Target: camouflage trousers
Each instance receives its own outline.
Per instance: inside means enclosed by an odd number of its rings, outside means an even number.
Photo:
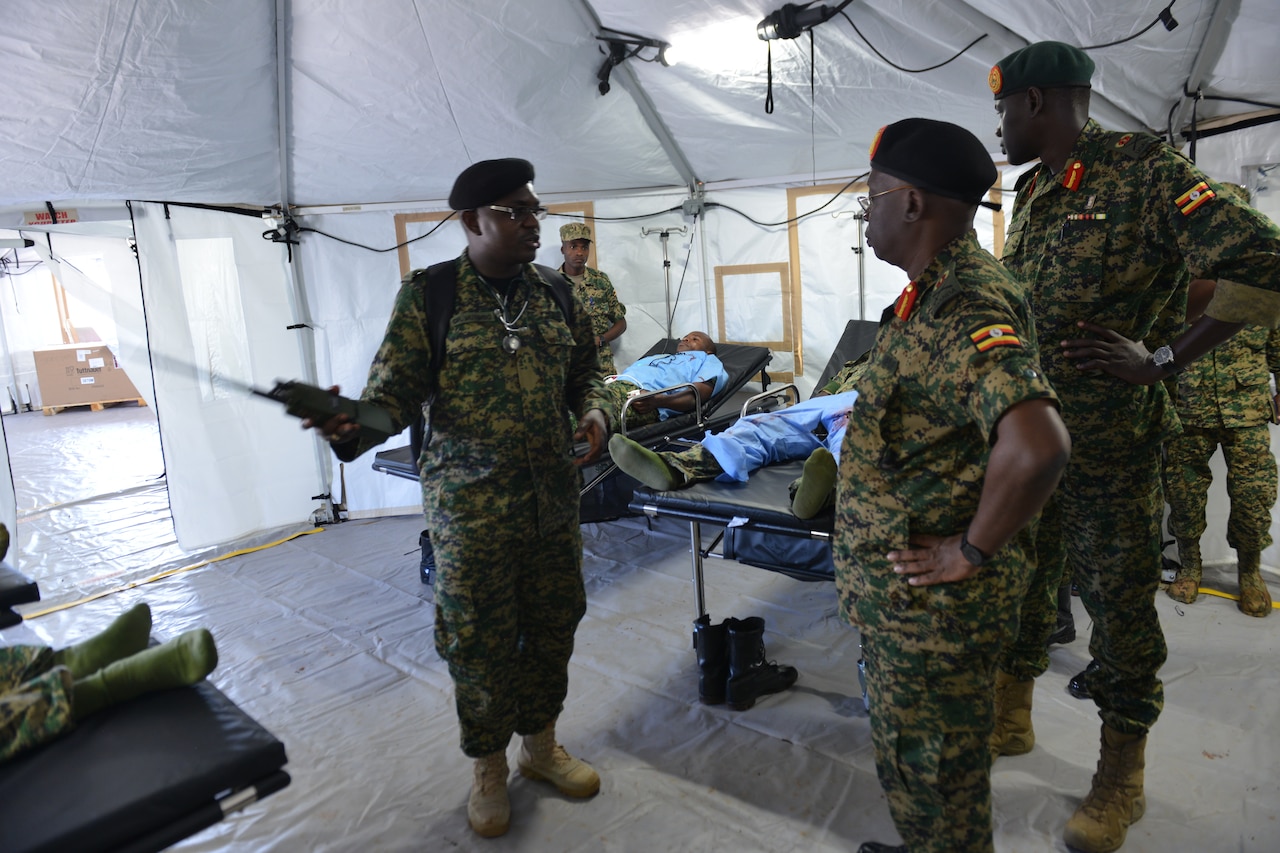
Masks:
[[[877,772],[896,826],[911,853],[982,853],[993,850],[989,739],[994,723],[994,677],[1001,647],[1017,632],[1018,604],[1026,587],[1025,557],[1016,541],[1007,547],[976,576],[963,582],[926,587],[909,587],[896,575],[888,582],[902,587],[880,601],[859,600],[855,606],[861,632]],[[882,555],[864,553],[858,571],[892,572]]]
[[[1208,490],[1212,480],[1209,463],[1216,449],[1221,445],[1227,470],[1226,484],[1230,505],[1226,539],[1232,548],[1259,553],[1271,545],[1271,512],[1277,498],[1277,463],[1271,449],[1270,432],[1266,424],[1252,427],[1228,428],[1184,427],[1183,433],[1166,445],[1165,497],[1171,508],[1169,530],[1177,539],[1198,541],[1205,531]]]
[[[432,542],[437,562],[435,636],[436,650],[447,663],[455,688],[462,749],[469,757],[481,757],[505,749],[513,735],[538,733],[559,715],[568,689],[568,669],[577,625],[585,613],[586,599],[581,570],[582,542],[575,509],[572,521],[553,531],[538,523],[536,498],[526,489],[520,498],[504,500],[500,515],[483,512],[457,516],[432,528]]]
[[[1145,733],[1155,722],[1163,708],[1163,686],[1156,673],[1167,658],[1167,649],[1155,605],[1161,570],[1160,516],[1163,508],[1159,455],[1154,448],[1088,455],[1074,453],[1056,492],[1044,509],[1035,538],[1035,565],[1029,593],[1022,605],[1019,636],[1002,654],[1001,668],[1019,678],[1035,678],[1047,669],[1046,643],[1056,619],[1056,594],[1064,570],[1068,570],[1093,625],[1088,652],[1101,665],[1088,684],[1103,723],[1123,733]]]
[[[598,348],[598,355],[602,374],[606,376],[617,374],[617,370],[615,364],[613,351],[609,342],[604,342]]]
[[[605,388],[610,400],[609,414],[612,431],[622,432],[622,410],[628,398],[634,393],[644,390],[634,383],[623,380],[606,383]],[[661,419],[658,409],[642,414],[632,409],[627,412],[627,428],[630,429],[655,423]]]
[[[67,667],[54,666],[54,652],[45,646],[20,646],[0,647],[0,763],[53,739],[71,728],[74,724],[71,707],[72,677]]]
[[[700,443],[685,450],[679,451],[659,452],[659,456],[673,469],[683,474],[687,484],[712,480],[721,475],[725,471],[713,454]]]

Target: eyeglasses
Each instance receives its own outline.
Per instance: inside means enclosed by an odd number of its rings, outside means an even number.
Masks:
[[[496,205],[488,205],[489,209],[500,212],[509,214],[511,221],[521,221],[530,216],[540,221],[545,219],[549,212],[547,208],[543,207],[528,207],[524,206],[516,207],[512,207]]]
[[[909,185],[903,185],[886,191],[866,196],[858,196],[856,199],[864,214],[869,213],[873,200],[884,195],[905,189],[914,189]]]

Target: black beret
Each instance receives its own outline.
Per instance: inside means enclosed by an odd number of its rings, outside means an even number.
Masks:
[[[505,158],[478,162],[465,169],[456,179],[448,199],[451,209],[456,211],[473,209],[492,203],[513,191],[534,180],[534,168],[529,161],[518,158]]]
[[[872,168],[899,179],[928,192],[974,204],[982,203],[986,193],[997,180],[998,174],[991,157],[979,140],[968,130],[947,122],[922,118],[908,118],[881,128],[871,146],[870,161]]]
[[[1031,44],[1011,53],[992,67],[987,81],[996,100],[1032,87],[1046,88],[1075,86],[1089,87],[1095,64],[1082,49],[1061,42],[1046,41]]]

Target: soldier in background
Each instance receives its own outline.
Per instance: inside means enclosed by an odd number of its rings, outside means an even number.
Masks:
[[[980,140],[956,124],[908,118],[883,128],[872,145],[868,196],[859,199],[867,220],[866,239],[878,257],[903,269],[913,280],[888,310],[857,382],[859,395],[850,412],[840,459],[833,548],[840,613],[861,631],[876,766],[903,848],[866,841],[860,852],[979,853],[993,850],[990,776],[993,681],[1000,648],[1015,630],[1027,576],[1023,530],[1049,498],[1069,454],[1070,440],[1057,411],[1055,393],[1042,373],[1025,288],[980,245],[973,230],[973,216],[998,174]]]
[[[599,790],[600,778],[588,764],[570,756],[556,740],[555,722],[563,707],[576,628],[586,611],[576,464],[592,463],[602,453],[608,433],[607,406],[590,321],[579,300],[573,299],[572,325],[532,263],[539,247],[540,222],[547,214],[533,191],[533,165],[515,158],[478,162],[460,173],[448,198],[466,230],[467,248],[455,261],[456,293],[445,364],[438,366],[438,392],[428,414],[431,437],[420,462],[424,509],[439,570],[435,588],[435,644],[454,681],[462,751],[476,761],[467,817],[473,830],[485,838],[505,834],[509,825],[507,746],[513,734],[523,735],[518,762],[522,776],[548,781],[569,797],[591,797]],[[424,295],[427,277],[416,271],[405,277],[361,399],[388,410],[396,432],[422,415],[431,355]],[[332,442],[338,458],[348,462],[374,445],[342,414],[316,426]],[[574,440],[590,443],[583,459],[570,459]],[[576,433],[569,428],[568,411],[579,417]]]
[[[602,369],[607,376],[617,373],[613,357],[612,343],[626,330],[625,307],[619,301],[608,275],[594,268],[586,266],[592,240],[592,231],[585,223],[571,222],[560,227],[561,249],[564,261],[559,270],[573,283],[575,292],[582,301],[591,320]]]
[[[1200,539],[1206,527],[1207,496],[1212,477],[1208,463],[1218,447],[1223,449],[1230,507],[1227,530],[1227,543],[1236,550],[1240,596],[1237,607],[1248,616],[1265,617],[1272,611],[1272,600],[1260,573],[1261,552],[1271,544],[1271,511],[1277,499],[1277,463],[1271,448],[1269,423],[1276,420],[1277,398],[1271,394],[1271,377],[1280,371],[1280,331],[1249,326],[1177,376],[1176,409],[1183,426],[1182,433],[1166,445],[1165,496],[1171,508],[1168,528],[1177,541],[1181,569],[1166,593],[1186,605],[1196,601],[1202,574]],[[1247,203],[1247,191],[1238,185],[1224,184],[1224,189]],[[1212,292],[1213,281],[1195,281],[1191,289]]]

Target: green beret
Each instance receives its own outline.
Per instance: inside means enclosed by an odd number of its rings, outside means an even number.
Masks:
[[[974,204],[983,204],[985,195],[999,177],[990,155],[980,141],[970,131],[950,123],[926,118],[909,118],[888,125],[878,132],[870,151],[870,167],[928,192]]]
[[[455,211],[470,210],[492,203],[534,180],[534,168],[529,161],[517,158],[505,158],[478,162],[465,169],[456,179],[448,199],[449,206]]]
[[[560,227],[559,231],[561,242],[569,242],[575,240],[592,240],[592,233],[590,227],[581,222],[571,222]]]
[[[1054,41],[1046,41],[1031,44],[1011,53],[991,68],[988,84],[996,100],[1032,87],[1046,88],[1059,87],[1089,87],[1095,65],[1085,52],[1074,46]]]

